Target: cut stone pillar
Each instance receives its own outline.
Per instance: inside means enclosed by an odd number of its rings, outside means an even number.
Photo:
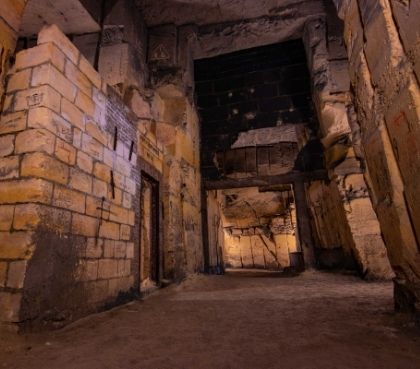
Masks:
[[[298,235],[300,247],[303,254],[305,265],[307,268],[311,268],[315,267],[316,262],[314,252],[314,247],[311,227],[308,208],[305,191],[305,186],[303,182],[299,181],[294,182],[293,186],[296,208],[298,228]]]

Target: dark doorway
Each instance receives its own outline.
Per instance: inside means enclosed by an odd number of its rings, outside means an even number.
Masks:
[[[147,174],[142,172],[141,178],[140,227],[140,288],[142,291],[154,287],[158,284],[160,272],[159,267],[160,263],[159,250],[159,183]]]

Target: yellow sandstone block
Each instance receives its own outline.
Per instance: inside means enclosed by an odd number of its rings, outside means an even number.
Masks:
[[[79,214],[73,214],[72,221],[72,233],[81,235],[89,237],[97,237],[98,225],[99,219]]]
[[[34,249],[32,237],[34,235],[30,232],[15,232],[11,233],[7,232],[0,232],[0,243],[2,247],[0,249],[0,259],[26,259],[30,258]]]
[[[54,190],[53,201],[52,200],[53,205],[59,207],[67,209],[73,211],[81,213],[85,213],[85,195],[79,192],[71,190],[67,188],[59,186],[56,186]]]
[[[69,182],[70,187],[89,194],[92,192],[92,177],[89,175],[77,169],[73,168],[71,168],[70,177],[70,184]]]
[[[56,25],[48,25],[43,28],[40,32],[38,36],[38,46],[47,43],[54,43],[74,64],[78,63],[79,56],[80,54],[78,50]]]
[[[44,180],[32,178],[30,179],[24,179],[12,181],[8,181],[0,182],[0,203],[7,204],[30,202],[50,203],[52,194],[53,184]]]
[[[10,157],[0,158],[0,180],[11,179],[20,177],[19,176],[19,157],[17,156],[8,156]]]
[[[31,69],[27,69],[16,73],[12,75],[8,83],[7,92],[12,92],[29,88],[30,81],[31,75]]]
[[[63,72],[65,63],[65,56],[53,43],[47,43],[33,48],[21,51],[16,54],[16,61],[15,66],[16,70],[19,70],[36,66],[44,63],[51,62],[59,71]]]
[[[7,205],[3,205],[1,206],[0,207],[0,231],[9,231],[11,227],[13,221],[14,207],[15,206]]]
[[[51,64],[44,64],[34,68],[33,71],[31,85],[33,87],[37,87],[43,85],[49,85],[52,87],[68,100],[74,101],[76,96],[77,90],[76,86],[71,82],[60,72]]]
[[[69,176],[69,171],[68,166],[49,156],[43,153],[38,153],[28,154],[24,156],[21,167],[21,175],[28,177],[35,177],[47,179],[61,184],[67,184]]]

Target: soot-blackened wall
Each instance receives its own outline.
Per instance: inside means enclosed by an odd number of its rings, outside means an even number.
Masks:
[[[201,120],[201,136],[202,141],[201,164],[204,178],[217,178],[219,174],[213,159],[216,152],[230,149],[232,144],[236,141],[240,132],[269,127],[274,127],[284,124],[293,124],[306,123],[313,127],[316,123],[312,106],[310,91],[310,83],[304,48],[301,40],[294,40],[283,43],[265,46],[207,59],[197,60],[195,65],[196,94]]]

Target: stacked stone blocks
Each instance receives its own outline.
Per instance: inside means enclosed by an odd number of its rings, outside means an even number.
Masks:
[[[39,35],[38,47],[17,53],[14,69],[10,75],[4,109],[0,124],[0,245],[0,321],[20,321],[19,310],[24,291],[27,267],[38,248],[56,246],[37,244],[37,232],[50,232],[65,238],[70,234],[82,237],[84,246],[79,255],[72,283],[82,283],[89,292],[87,303],[95,304],[117,296],[120,291],[128,291],[134,284],[133,272],[131,267],[134,255],[133,228],[135,224],[134,198],[138,187],[135,179],[136,155],[129,142],[122,142],[108,129],[106,119],[107,86],[93,68],[55,25],[43,29]]]

